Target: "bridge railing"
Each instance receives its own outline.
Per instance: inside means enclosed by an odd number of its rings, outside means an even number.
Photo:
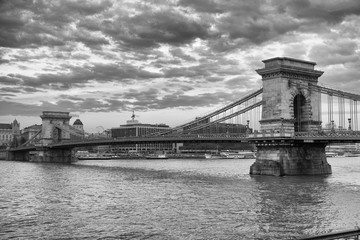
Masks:
[[[261,131],[263,132],[254,131],[253,133],[249,133],[248,136],[248,138],[292,138],[294,135],[294,133],[292,132],[278,131],[270,130],[268,131]]]
[[[91,142],[97,142],[101,141],[105,142],[120,141],[146,139],[150,140],[163,139],[179,139],[177,140],[186,139],[210,139],[214,138],[227,139],[246,139],[248,135],[246,133],[236,134],[232,134],[228,133],[230,134],[180,134],[182,135],[177,134],[158,136],[148,136],[150,135],[144,136],[123,137],[113,138],[101,138],[95,139],[97,138],[84,139],[64,140],[60,143],[56,143],[58,144],[65,143],[70,143]]]
[[[360,228],[358,229],[345,231],[337,232],[321,235],[310,237],[301,238],[300,240],[341,240],[339,239],[346,240],[351,240],[349,239],[355,240],[359,240],[360,238]]]
[[[345,138],[359,138],[360,136],[360,131],[357,131],[346,130],[342,131],[323,131],[303,132],[295,132],[294,135],[295,138],[304,138],[308,137],[315,138],[340,138],[338,137]]]
[[[281,131],[267,130],[269,131],[265,131],[259,132],[255,131],[252,133],[248,134],[248,138],[250,139],[263,138],[291,138],[295,139],[314,138],[320,138],[318,139],[325,138],[327,139],[332,138],[339,138],[356,139],[360,139],[360,131],[345,130],[329,131],[321,131],[299,132],[289,132]]]

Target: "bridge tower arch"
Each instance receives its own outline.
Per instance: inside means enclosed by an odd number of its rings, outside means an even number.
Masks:
[[[69,121],[71,117],[68,112],[48,111],[43,111],[43,114],[40,116],[42,120],[42,130],[41,141],[43,146],[46,146],[50,144],[60,142],[64,140],[69,140],[70,138],[70,132]]]
[[[258,74],[262,76],[263,86],[263,102],[262,119],[260,123],[262,131],[279,130],[284,127],[286,131],[295,132],[295,121],[298,120],[304,130],[308,131],[319,128],[320,123],[319,109],[320,93],[309,90],[312,85],[317,85],[318,79],[324,72],[313,69],[316,63],[312,62],[284,57],[278,57],[262,61],[266,64],[264,68],[256,70]],[[300,109],[295,100],[301,100],[301,97],[295,99],[298,94],[304,96],[303,105]],[[300,119],[296,117],[294,111],[302,114]]]
[[[316,91],[312,91],[312,86],[318,85],[318,78],[324,73],[314,69],[316,63],[302,60],[284,57],[279,57],[263,60],[266,67],[256,70],[258,74],[262,76],[263,86],[263,97],[262,118],[260,122],[261,132],[283,132],[292,134],[296,132],[309,132],[318,130],[321,125],[320,116],[321,97],[320,93]],[[326,143],[311,143],[295,141],[292,139],[284,139],[279,141],[264,139],[265,140],[255,142],[257,149],[257,157],[255,162],[250,169],[250,174],[272,175],[325,174],[331,173],[331,166],[327,163],[325,151]]]

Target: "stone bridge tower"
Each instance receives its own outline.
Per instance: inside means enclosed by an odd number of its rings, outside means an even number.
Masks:
[[[43,146],[46,146],[50,144],[60,142],[64,140],[69,140],[70,138],[70,132],[69,121],[71,117],[68,112],[67,112],[44,111],[42,115],[40,116],[42,120],[42,134],[41,141]]]
[[[264,60],[265,67],[256,71],[262,76],[263,86],[263,97],[262,118],[260,122],[262,132],[284,132],[289,133],[314,131],[319,129],[321,125],[320,116],[321,102],[320,93],[315,91],[311,91],[311,86],[318,84],[318,79],[324,72],[313,69],[317,63],[284,57],[278,57]],[[298,142],[291,139],[266,139],[260,140],[255,142],[257,149],[257,155],[256,162],[250,167],[250,174],[279,175],[318,174],[326,174],[331,173],[331,166],[327,163],[325,151],[326,143],[312,143]]]
[[[319,111],[321,102],[320,93],[311,91],[310,85],[317,85],[318,79],[324,72],[313,69],[316,63],[312,62],[283,57],[283,58],[278,57],[262,61],[265,63],[265,67],[256,71],[262,76],[263,84],[263,102],[262,119],[260,122],[262,131],[275,130],[283,129],[288,132],[301,132],[317,130],[321,124]]]

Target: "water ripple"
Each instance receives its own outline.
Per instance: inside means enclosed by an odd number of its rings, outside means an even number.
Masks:
[[[7,239],[295,239],[301,236],[354,228],[359,225],[360,185],[360,160],[348,159],[332,159],[333,174],[327,177],[321,176],[304,176],[284,177],[250,176],[248,172],[253,160],[226,160],[214,161],[192,160],[142,161],[136,160],[108,161],[85,161],[69,165],[0,161],[0,239]]]

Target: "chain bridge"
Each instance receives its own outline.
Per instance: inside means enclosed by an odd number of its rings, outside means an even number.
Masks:
[[[323,86],[318,83],[318,79],[324,72],[315,69],[316,63],[302,60],[282,57],[263,60],[264,67],[255,71],[262,77],[262,88],[218,109],[172,128],[140,137],[133,137],[117,139],[81,139],[74,141],[70,141],[70,134],[81,135],[77,129],[73,129],[69,124],[69,113],[63,112],[43,112],[42,119],[42,130],[38,132],[41,140],[34,145],[33,141],[34,137],[22,145],[10,149],[8,153],[8,160],[29,160],[53,162],[72,162],[71,150],[76,147],[102,145],[117,145],[133,143],[152,143],[169,142],[174,144],[188,142],[248,142],[254,144],[257,150],[256,159],[250,170],[250,174],[259,175],[303,175],[330,174],[332,170],[326,159],[325,148],[328,143],[353,143],[360,142],[360,137],[358,113],[358,103],[360,99],[360,95]],[[233,124],[246,127],[246,131],[241,133],[220,133],[217,129],[225,124]]]

